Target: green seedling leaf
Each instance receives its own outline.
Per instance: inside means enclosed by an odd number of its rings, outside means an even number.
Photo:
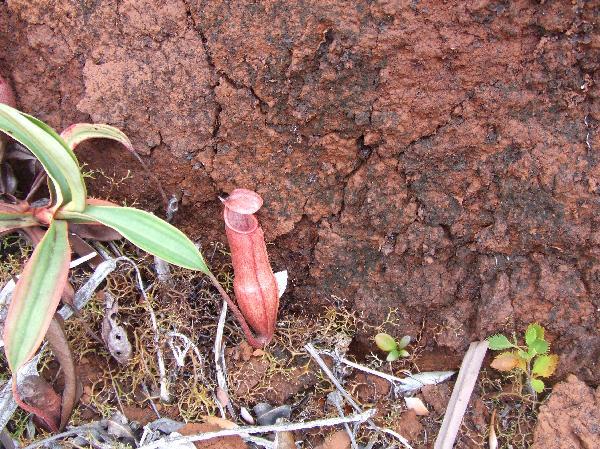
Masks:
[[[533,334],[535,331],[535,339],[538,340],[543,340],[545,332],[543,327],[539,324],[537,323],[533,323],[528,326],[528,327],[526,331],[526,335],[530,333]],[[526,343],[529,344],[529,342]]]
[[[0,131],[5,132],[30,150],[41,163],[51,180],[55,203],[58,206],[65,204],[64,208],[81,211],[85,208],[86,189],[79,167],[74,155],[58,134],[47,125],[37,119],[21,112],[4,104],[0,104]]]
[[[532,370],[532,374],[543,377],[550,377],[555,371],[558,364],[559,358],[557,355],[551,354],[553,355],[541,355],[536,358],[534,362]]]
[[[30,359],[37,350],[45,335],[63,292],[67,279],[70,257],[70,249],[68,241],[67,223],[56,219],[51,224],[43,238],[36,247],[31,257],[27,263],[16,285],[5,323],[4,334],[5,350],[10,369],[15,374],[21,366]]]
[[[401,355],[397,349],[394,349],[388,353],[388,355],[386,359],[388,362],[392,362],[398,359]]]
[[[411,341],[411,337],[409,336],[403,336],[398,343],[398,349],[402,349],[409,345]]]
[[[538,330],[534,324],[530,324],[527,328],[525,334],[525,341],[528,346],[535,342],[538,338]]]
[[[96,221],[117,231],[125,238],[143,250],[164,260],[175,265],[209,274],[210,272],[200,252],[190,240],[183,233],[173,226],[150,213],[133,208],[126,207],[95,205],[88,205],[83,212],[59,211],[57,217],[70,220]]]
[[[535,378],[530,379],[530,384],[533,389],[536,393],[542,393],[545,388],[545,384],[542,380]]]
[[[543,340],[535,340],[530,346],[529,344],[530,349],[534,349],[535,350],[537,354],[545,354],[549,351],[550,347],[550,345],[547,341]]]
[[[501,334],[498,334],[488,337],[488,345],[491,350],[502,350],[512,348],[513,344],[509,341],[507,337]]]
[[[383,351],[388,352],[395,350],[397,347],[396,341],[389,334],[385,333],[378,333],[375,337],[375,342],[379,349]]]
[[[399,352],[400,356],[403,357],[409,357],[410,355],[410,354],[407,350],[403,349],[402,348]]]
[[[517,367],[521,364],[521,360],[519,356],[514,352],[503,352],[494,358],[490,366],[495,369],[500,371],[507,372],[512,370]]]
[[[123,132],[116,128],[105,124],[98,124],[78,123],[70,126],[61,133],[61,136],[72,151],[77,145],[86,140],[98,138],[105,138],[117,141],[124,145],[129,151],[134,151],[133,146],[130,140]]]

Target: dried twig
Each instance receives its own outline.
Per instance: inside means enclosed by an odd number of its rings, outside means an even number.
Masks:
[[[197,346],[193,343],[191,339],[185,335],[178,332],[170,332],[166,334],[168,338],[167,342],[172,351],[174,357],[177,365],[180,367],[185,367],[185,358],[190,350],[191,348],[200,364],[200,375],[204,377],[204,360]],[[183,343],[183,348],[175,345],[174,341],[176,338],[181,340]]]
[[[221,402],[223,398],[217,395],[217,404],[219,408],[221,416],[225,419],[225,412],[224,408],[226,407],[233,416],[235,416],[229,399],[227,381],[225,371],[225,364],[223,340],[224,328],[228,307],[227,302],[223,300],[215,337],[215,341],[213,350],[217,383],[218,387],[227,397],[226,403]]]
[[[360,413],[363,411],[357,402],[350,396],[325,363],[313,346],[310,343],[303,346],[327,376],[337,389],[340,395],[353,407],[356,412]],[[413,449],[408,440],[401,435],[388,429],[385,429],[378,427],[372,419],[368,419],[367,422],[372,429],[380,431],[389,434],[393,436],[408,449]]]
[[[342,407],[342,402],[338,391],[334,391],[328,395],[328,399],[333,403],[337,410],[340,417],[346,417]],[[355,434],[349,427],[348,423],[344,423],[344,427],[350,439],[351,445],[353,449],[359,449],[356,441]]]
[[[157,417],[159,419],[161,419],[161,416],[154,402],[147,386],[145,382],[141,382],[143,383],[141,385],[143,390],[147,397],[148,403],[149,401],[150,406]]]
[[[351,361],[345,358],[340,356],[334,351],[321,352],[329,355],[340,362],[355,369],[377,376],[389,381],[391,383],[397,382],[402,383],[405,379],[394,376],[387,373],[376,370],[370,368]]]
[[[96,422],[84,425],[72,429],[52,436],[33,443],[23,448],[24,449],[34,449],[45,445],[45,444],[64,439],[64,438],[76,435],[81,435],[87,432],[95,430],[98,424],[99,423]]]
[[[329,418],[306,422],[277,424],[265,426],[246,426],[223,430],[192,435],[181,437],[166,437],[146,445],[141,446],[137,449],[156,449],[164,445],[171,445],[190,442],[204,441],[219,437],[234,436],[247,437],[248,435],[265,433],[289,431],[294,431],[306,429],[340,425],[345,423],[364,422],[371,419],[376,412],[375,408],[364,412],[351,415],[344,418]],[[29,447],[25,449],[34,449]]]
[[[152,308],[151,303],[147,295],[139,269],[135,262],[126,257],[122,256],[117,259],[128,262],[133,268],[136,274],[136,279],[146,305],[147,310],[150,316],[152,326],[154,333],[153,340],[156,352],[159,376],[160,390],[160,398],[162,402],[170,402],[170,394],[168,388],[168,384],[163,354],[160,342],[160,333],[157,322],[156,316]]]
[[[340,362],[355,369],[380,377],[388,381],[392,384],[394,393],[399,394],[411,393],[426,385],[434,385],[443,382],[455,374],[455,371],[438,371],[413,374],[407,371],[404,371],[406,378],[400,378],[387,373],[375,370],[351,361],[341,356],[335,351],[320,351],[320,353],[330,355],[336,362]]]

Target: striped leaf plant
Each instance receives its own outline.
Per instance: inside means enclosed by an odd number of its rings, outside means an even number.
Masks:
[[[67,283],[69,265],[71,258],[70,233],[79,231],[84,235],[106,232],[122,236],[143,250],[175,265],[203,272],[215,280],[202,255],[196,247],[181,231],[150,213],[130,207],[125,207],[88,197],[82,174],[74,150],[78,144],[88,139],[105,138],[117,141],[133,151],[132,143],[121,131],[108,125],[76,124],[59,134],[45,123],[6,104],[0,104],[0,131],[25,146],[41,163],[47,176],[50,201],[42,207],[6,194],[0,202],[0,235],[18,231],[38,235],[35,248],[18,279],[5,323],[3,336],[9,368],[15,373],[35,354],[45,336]],[[96,230],[86,234],[86,228]]]

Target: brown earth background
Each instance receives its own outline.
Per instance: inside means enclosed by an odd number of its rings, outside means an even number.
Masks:
[[[432,353],[462,353],[470,341],[500,331],[522,330],[528,322],[543,323],[561,359],[559,378],[571,371],[595,386],[600,382],[600,261],[600,143],[597,138],[600,115],[600,3],[596,1],[316,1],[42,0],[0,0],[0,72],[15,85],[20,107],[61,129],[75,122],[105,122],[123,129],[168,191],[183,200],[174,224],[200,241],[224,240],[219,197],[239,186],[257,190],[266,200],[261,215],[275,269],[289,269],[292,285],[282,300],[282,314],[333,304],[362,312],[365,320],[378,325],[392,306],[399,309],[403,322],[395,335],[416,334],[425,323],[425,344]],[[89,181],[91,193],[165,213],[155,184],[123,149],[102,142],[80,149],[81,160],[117,180],[132,172],[128,178],[112,185],[100,177]]]

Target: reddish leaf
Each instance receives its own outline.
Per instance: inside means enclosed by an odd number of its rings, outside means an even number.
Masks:
[[[104,242],[118,240],[122,238],[121,234],[113,229],[99,223],[81,224],[69,223],[69,231],[75,234],[82,238],[90,239]]]
[[[55,432],[59,430],[61,415],[61,398],[45,380],[39,376],[33,375],[27,377],[22,381],[17,391],[16,384],[13,378],[13,396],[18,405],[29,413],[33,413],[40,420],[40,424],[48,430]]]
[[[77,401],[78,380],[71,350],[65,334],[61,317],[57,314],[52,320],[46,334],[46,338],[55,357],[59,361],[64,377],[64,382],[65,386],[62,395],[59,430],[62,430],[66,425],[74,407]]]
[[[80,237],[77,235],[69,235],[69,241],[71,246],[73,250],[79,257],[83,257],[95,252],[95,249],[92,247]],[[94,269],[101,263],[103,262],[103,258],[99,254],[86,262]]]
[[[45,231],[42,227],[37,226],[33,227],[21,229],[21,231],[34,247],[36,247],[42,239],[44,237]],[[61,298],[63,304],[67,304],[71,306],[74,311],[75,309],[73,302],[75,293],[72,285],[68,282],[66,282]]]
[[[491,364],[491,367],[497,370],[502,371],[510,371],[520,365],[520,360],[521,360],[517,354],[512,352],[504,352],[495,357]]]
[[[25,228],[38,225],[38,224],[34,217],[32,212],[28,210],[27,206],[16,204],[0,203],[0,232],[6,232],[15,230],[21,228]]]
[[[42,227],[37,226],[29,228],[22,229],[22,233],[30,242],[35,248],[44,237],[45,231]]]
[[[74,304],[74,300],[75,292],[72,285],[68,282],[66,282],[64,288],[61,298],[62,303],[65,304],[69,305],[71,307],[73,311],[76,311],[76,308]]]

